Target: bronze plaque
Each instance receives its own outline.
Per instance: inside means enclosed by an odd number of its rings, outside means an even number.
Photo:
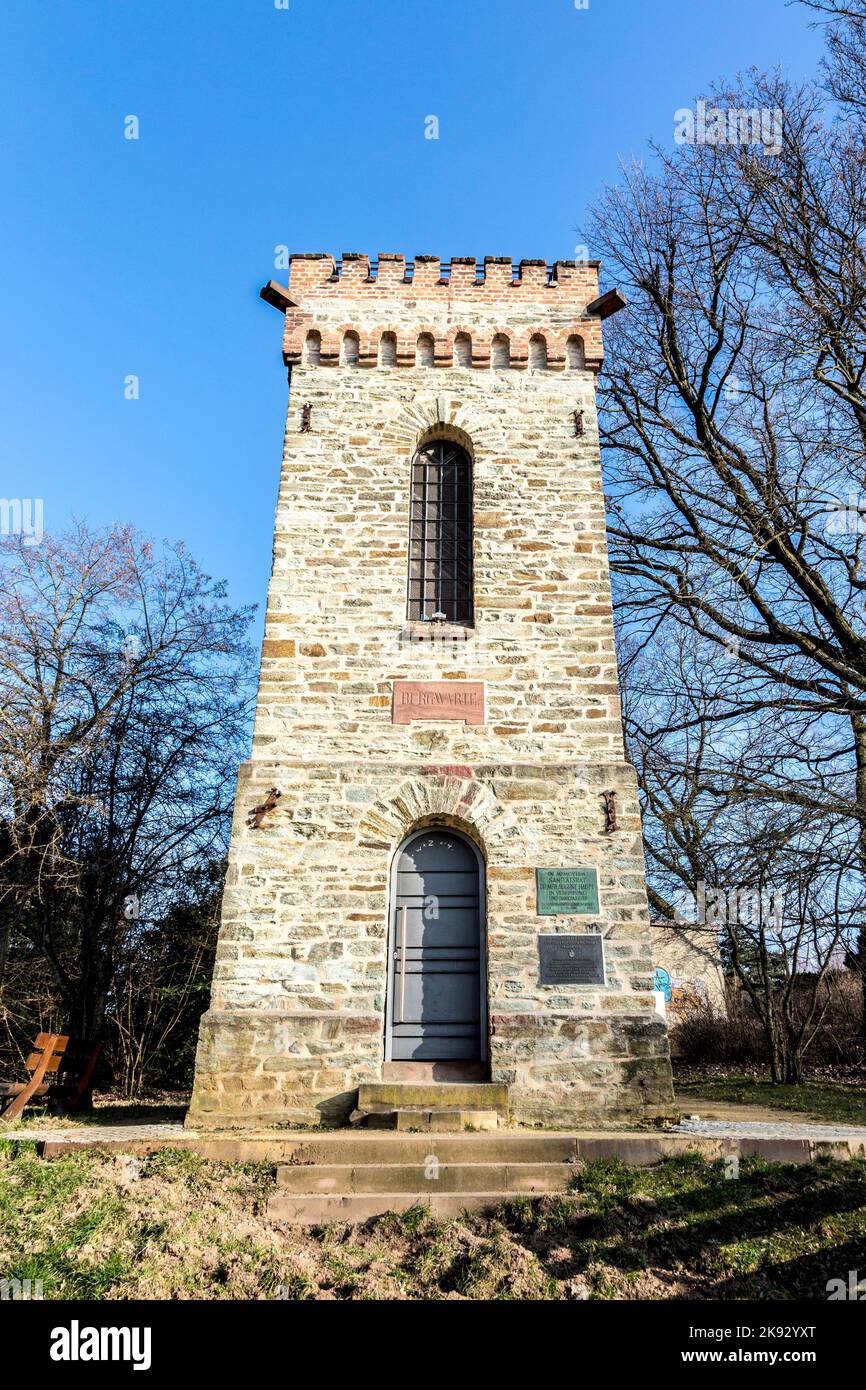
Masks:
[[[536,869],[537,901],[537,914],[543,916],[572,915],[588,915],[597,916],[599,912],[598,875],[594,868]]]
[[[484,682],[446,681],[398,681],[393,683],[392,723],[397,724],[409,724],[415,720],[434,721],[462,721],[469,724],[482,725],[485,719]]]
[[[541,935],[538,939],[539,961],[539,985],[568,986],[606,986],[603,938],[598,934],[574,935]]]

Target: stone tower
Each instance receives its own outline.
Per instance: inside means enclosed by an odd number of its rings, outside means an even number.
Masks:
[[[240,769],[211,1008],[202,1020],[190,1121],[196,1127],[341,1122],[353,1109],[361,1083],[505,1083],[514,1120],[557,1125],[617,1120],[651,1112],[671,1101],[665,1026],[654,1010],[650,938],[635,774],[625,759],[619,702],[594,386],[602,358],[602,319],[624,303],[615,290],[599,299],[597,263],[456,259],[351,256],[293,255],[288,290],[271,282],[261,294],[285,314],[284,353],[291,384],[251,760]]]

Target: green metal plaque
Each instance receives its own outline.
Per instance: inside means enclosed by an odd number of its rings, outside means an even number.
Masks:
[[[573,915],[599,915],[598,879],[597,870],[588,868],[568,869],[536,869],[537,891],[537,915],[542,916]]]

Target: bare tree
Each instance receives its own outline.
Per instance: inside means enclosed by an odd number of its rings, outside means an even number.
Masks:
[[[866,166],[863,116],[856,102],[830,109],[818,86],[793,87],[775,75],[751,74],[742,84],[710,93],[711,106],[722,114],[722,138],[656,149],[653,169],[633,164],[599,202],[586,235],[631,296],[632,310],[615,321],[601,391],[601,425],[610,513],[609,535],[620,625],[631,661],[674,626],[728,659],[704,663],[700,707],[675,706],[669,732],[710,728],[716,748],[741,735],[744,721],[769,714],[789,732],[789,748],[774,761],[741,759],[736,774],[755,796],[808,814],[846,815],[857,829],[860,877],[866,870],[866,579],[863,566],[866,531],[866,282],[862,241],[866,224]],[[743,111],[781,116],[782,137],[776,150],[741,139]]]
[[[822,21],[826,26],[827,55],[824,65],[829,90],[836,100],[849,107],[857,107],[866,113],[866,63],[863,58],[866,51],[866,0],[801,0],[806,6],[826,17]]]
[[[234,611],[225,601],[224,587],[202,573],[181,545],[156,548],[127,527],[94,534],[82,525],[66,536],[46,538],[36,547],[17,539],[6,544],[0,557],[0,916],[5,944],[2,955],[30,953],[47,968],[71,1028],[86,1037],[103,1033],[119,950],[130,920],[161,917],[192,870],[223,856],[236,767],[247,737],[250,653],[243,643],[250,610]]]
[[[851,939],[863,919],[864,891],[858,863],[859,836],[844,808],[833,811],[828,798],[817,816],[797,796],[787,799],[784,773],[797,779],[798,743],[772,710],[752,711],[738,724],[717,725],[713,717],[719,681],[717,648],[676,627],[637,658],[626,662],[624,711],[630,753],[639,773],[650,901],[658,922],[677,928],[686,922],[691,940],[706,941],[708,953],[720,954],[733,987],[731,1005],[742,999],[763,1032],[767,1061],[773,1081],[795,1083],[802,1079],[804,1062],[827,1017]]]
[[[126,1096],[133,1097],[154,1080],[180,1086],[192,1069],[198,1020],[209,998],[218,929],[224,865],[215,863],[190,876],[188,886],[158,922],[129,921],[118,945],[112,992],[111,1020],[113,1037],[111,1050],[115,1076]]]

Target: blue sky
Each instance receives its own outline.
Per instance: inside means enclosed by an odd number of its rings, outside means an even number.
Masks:
[[[583,214],[623,157],[641,153],[648,137],[672,140],[674,113],[719,78],[749,67],[780,66],[795,79],[814,72],[822,46],[805,9],[776,0],[591,0],[585,11],[564,0],[292,0],[286,10],[267,0],[3,0],[0,15],[0,175],[5,197],[0,236],[4,330],[0,338],[0,497],[44,498],[46,528],[60,529],[73,514],[99,525],[123,519],[158,537],[182,538],[209,573],[226,578],[234,602],[265,602],[286,396],[279,314],[256,298],[259,286],[274,276],[274,247],[313,251],[566,258],[573,255]],[[125,400],[124,380],[134,374],[140,381],[140,399]],[[440,139],[424,139],[425,116],[439,117]],[[140,119],[140,139],[123,138],[128,115]]]

